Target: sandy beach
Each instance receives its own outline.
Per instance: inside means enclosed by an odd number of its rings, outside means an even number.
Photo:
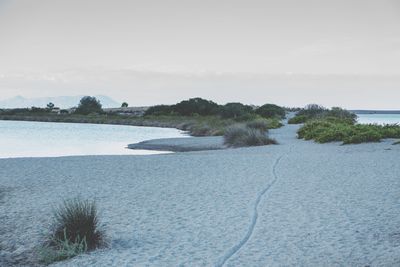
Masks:
[[[51,221],[52,210],[64,199],[79,196],[96,199],[109,242],[109,247],[65,261],[56,263],[51,266],[400,266],[400,146],[392,146],[393,140],[367,144],[342,146],[337,143],[322,144],[296,139],[297,126],[287,125],[270,133],[280,144],[249,148],[211,150],[147,156],[104,156],[0,159],[0,265],[32,266],[35,260],[34,251],[41,243]],[[221,145],[223,139],[210,138],[208,145],[214,147]],[[195,142],[199,148],[197,138],[186,138],[183,142],[177,141],[180,147],[185,147],[184,142]]]

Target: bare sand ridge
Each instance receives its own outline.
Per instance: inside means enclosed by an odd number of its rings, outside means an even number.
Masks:
[[[65,198],[80,196],[96,199],[110,240],[110,247],[66,261],[54,264],[54,266],[342,266],[400,266],[400,146],[393,146],[389,140],[381,143],[341,146],[336,143],[322,145],[296,139],[296,125],[270,131],[280,144],[261,147],[217,150],[146,156],[101,156],[23,159],[0,159],[0,216],[1,220],[0,263],[16,263],[31,265],[23,259],[40,243],[50,220],[51,209]]]

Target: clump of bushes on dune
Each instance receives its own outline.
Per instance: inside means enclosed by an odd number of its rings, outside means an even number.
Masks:
[[[289,121],[289,123],[305,123],[298,131],[298,137],[307,140],[314,140],[319,143],[324,143],[337,141],[346,144],[356,144],[370,142],[378,142],[386,138],[400,138],[400,126],[396,125],[356,124],[356,115],[344,109],[338,108],[327,109],[318,105],[309,105],[304,109],[299,111],[296,116]]]
[[[308,119],[308,117],[304,115],[297,115],[293,117],[288,120],[288,123],[291,124],[298,124],[305,123]]]
[[[255,113],[263,117],[267,118],[271,118],[275,117],[281,119],[285,118],[286,113],[285,109],[279,106],[272,104],[265,104],[255,110]]]
[[[370,142],[378,142],[382,139],[387,138],[400,138],[400,125],[381,125],[371,124],[367,125],[361,124],[356,124],[351,120],[344,118],[328,117],[321,119],[317,119],[306,122],[303,127],[298,130],[298,137],[307,140],[314,140],[319,143],[324,143],[338,141],[342,142],[344,144],[356,144]]]
[[[287,122],[290,124],[295,124],[304,123],[310,120],[321,119],[332,117],[338,119],[350,121],[355,124],[357,116],[353,113],[347,110],[337,107],[333,107],[332,109],[328,109],[316,104],[310,104],[296,113],[296,115]]]
[[[262,129],[247,126],[244,124],[237,124],[233,125],[226,129],[224,136],[224,142],[226,146],[233,147],[261,146],[271,144],[275,144],[277,143],[274,139],[270,139],[267,135],[267,131],[261,130]]]
[[[77,198],[75,199],[65,201],[54,213],[54,220],[52,230],[44,246],[40,251],[41,261],[46,264],[71,258],[83,253],[90,251],[105,245],[105,235],[100,225],[96,203],[78,198]]]

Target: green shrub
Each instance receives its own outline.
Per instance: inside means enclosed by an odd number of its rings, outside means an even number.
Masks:
[[[180,102],[173,106],[172,107],[174,112],[175,112],[180,115],[188,116],[195,115],[195,114],[203,116],[214,115],[218,114],[219,109],[219,105],[213,102],[214,101],[207,100],[200,98],[191,98],[191,99],[183,101]]]
[[[275,117],[280,118],[284,118],[286,114],[285,109],[279,106],[272,104],[266,104],[260,107],[255,110],[256,114],[266,118],[271,118]]]
[[[308,118],[307,116],[303,115],[296,115],[296,116],[289,119],[288,122],[290,124],[296,124],[305,123]]]
[[[397,124],[387,124],[383,126],[382,129],[383,138],[400,138],[400,126]]]
[[[298,131],[298,137],[307,140],[315,140],[316,142],[323,143],[337,141],[341,141],[345,144],[356,144],[368,142],[378,142],[384,138],[400,138],[400,125],[383,125],[385,126],[371,124],[367,125],[359,124],[353,124],[352,120],[348,118],[342,119],[333,117],[329,117],[321,120],[312,120],[305,123]]]
[[[53,261],[61,260],[73,257],[81,253],[95,249],[105,244],[105,239],[104,234],[100,227],[97,209],[95,202],[85,201],[78,198],[66,201],[54,212],[54,223],[52,231],[41,253],[42,261],[49,263]]]
[[[150,107],[145,111],[144,115],[147,116],[156,115],[154,116],[163,115],[169,115],[173,113],[173,109],[172,106],[168,105],[157,105],[155,106]]]
[[[378,130],[370,128],[372,129],[360,129],[359,131],[355,131],[351,134],[343,138],[343,144],[356,144],[370,142],[379,142],[382,137],[381,133]]]
[[[304,123],[308,121],[308,120],[319,119],[333,118],[353,124],[356,123],[357,116],[353,113],[344,109],[338,107],[334,107],[330,110],[316,104],[312,104],[307,106],[303,109],[298,112],[295,117],[291,118],[288,122],[290,124],[295,124]]]
[[[219,114],[224,118],[238,118],[254,113],[253,108],[250,106],[239,103],[228,103],[225,105],[220,107]]]
[[[224,136],[224,142],[227,146],[232,147],[260,146],[265,145],[274,144],[278,143],[274,139],[270,139],[265,132],[258,129],[246,127],[245,125],[239,124],[238,125],[234,125],[226,129]]]
[[[356,123],[357,119],[357,115],[347,110],[343,109],[339,107],[334,107],[330,110],[326,111],[326,113],[325,117],[331,117],[338,118],[344,120],[346,120],[353,123]]]
[[[310,118],[311,117],[315,117],[327,111],[328,110],[324,107],[317,104],[309,104],[303,109],[298,112],[297,115],[302,115]]]

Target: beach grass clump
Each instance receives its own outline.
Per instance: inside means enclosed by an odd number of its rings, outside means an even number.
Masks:
[[[307,140],[313,140],[319,143],[324,143],[337,141],[346,144],[355,144],[371,142],[378,142],[385,138],[400,138],[400,125],[382,125],[370,124],[366,125],[362,124],[356,124],[347,118],[342,119],[333,117],[327,117],[329,118],[307,121],[298,131],[298,137]]]
[[[67,200],[59,207],[54,211],[54,219],[52,231],[40,252],[42,262],[48,264],[57,261],[65,260],[95,249],[105,245],[105,235],[100,225],[96,203],[93,201],[83,200],[79,198],[76,198],[71,200]]]
[[[248,128],[257,129],[264,132],[267,132],[270,127],[271,122],[269,121],[271,120],[263,119],[255,119],[257,120],[250,121],[246,123],[246,125]]]
[[[259,129],[249,127],[243,124],[236,124],[226,129],[224,136],[224,142],[226,146],[233,147],[241,147],[256,146],[260,146],[272,144],[278,144],[275,140],[268,137],[267,132]]]

